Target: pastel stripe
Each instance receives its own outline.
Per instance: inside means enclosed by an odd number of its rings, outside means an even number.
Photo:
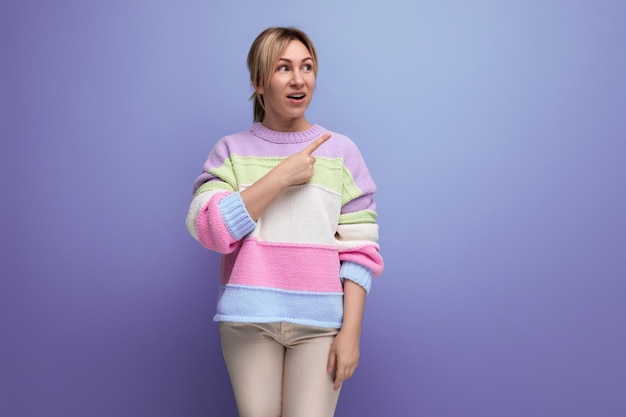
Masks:
[[[362,210],[353,213],[349,213],[341,214],[339,220],[339,224],[348,224],[371,223],[376,223],[377,215],[376,211],[370,210]]]
[[[376,204],[373,198],[373,194],[365,194],[357,198],[344,204],[341,210],[341,214],[355,213],[359,211],[369,210],[374,211],[376,210]]]
[[[369,294],[371,287],[372,279],[373,275],[372,271],[365,267],[357,263],[347,261],[343,262],[340,273],[341,279],[348,279],[358,284],[365,290],[366,294]]]
[[[300,151],[312,140],[328,131],[316,125],[306,136],[300,135],[292,141],[287,140],[274,143],[266,137],[260,142],[254,133],[261,128],[263,136],[271,133],[256,124],[250,131],[231,136],[226,136],[216,144],[204,167],[204,171],[209,172],[235,188],[236,180],[240,183],[252,183],[258,176],[251,181],[241,178],[235,178],[233,168],[244,158],[248,160],[245,164],[252,162],[252,166],[246,165],[246,170],[258,163],[257,174],[263,174],[290,155]],[[332,166],[333,170],[340,169],[336,176],[331,175],[331,181],[344,178],[348,187],[344,190],[349,196],[344,203],[361,195],[375,192],[376,188],[366,167],[363,163],[362,157],[355,143],[345,136],[335,132],[331,132],[331,138],[313,153],[320,165],[325,164],[324,168]],[[241,175],[241,171],[236,174]]]
[[[259,123],[250,130],[226,136],[214,146],[212,154],[222,156],[222,160],[232,154],[247,156],[270,157],[284,157],[303,150],[311,141],[328,131],[318,126],[313,126],[308,132],[272,132],[262,127]],[[333,137],[321,147],[314,152],[313,156],[337,156],[337,150],[345,148],[350,139],[344,136],[333,133]],[[278,140],[274,141],[270,136],[275,133],[279,134]],[[259,135],[255,134],[255,130],[265,130]],[[331,153],[323,153],[324,149],[330,149]],[[298,136],[289,138],[293,134]]]
[[[194,239],[198,240],[197,229],[197,222],[198,216],[202,209],[216,192],[212,191],[213,192],[208,192],[197,195],[193,198],[190,204],[186,218],[186,226],[188,231]]]
[[[221,181],[217,181],[208,181],[198,187],[196,191],[194,192],[194,196],[197,196],[201,194],[206,192],[218,190],[223,191],[230,191],[230,192],[234,191],[231,186]]]
[[[234,177],[226,182],[235,184],[235,180],[239,186],[251,184],[266,174],[272,169],[286,159],[286,157],[279,158],[275,157],[242,156],[235,154],[231,154],[229,159],[225,160],[222,166],[210,168],[210,172],[217,176],[224,177],[228,175],[232,177],[233,166],[238,167],[236,180]],[[342,158],[331,158],[317,157],[313,176],[308,182],[308,184],[316,184],[334,191],[340,195],[344,187],[344,177],[351,178],[350,174],[345,171]],[[360,195],[361,193],[355,185],[350,185],[349,189],[352,196]]]
[[[339,293],[343,291],[339,275],[340,261],[335,247],[328,247],[308,245],[283,245],[260,242],[252,238],[247,238],[243,243],[237,255],[237,262],[233,264],[234,257],[228,257],[223,265],[224,271],[231,271],[223,283],[259,287],[271,287],[294,291],[309,291],[329,293]]]
[[[239,192],[234,192],[219,201],[218,206],[224,222],[234,239],[239,240],[252,231],[256,225],[255,221],[251,218],[242,200]]]
[[[263,288],[234,285],[221,286],[217,309],[217,313],[214,317],[214,321],[224,321],[257,323],[283,321],[305,325],[334,328],[340,328],[342,323],[343,309],[343,293],[305,293]]]
[[[323,134],[328,131],[319,125],[315,124],[305,131],[291,132],[284,132],[274,131],[266,128],[260,123],[254,123],[249,131],[251,133],[257,137],[270,142],[282,144],[289,143],[299,143],[309,141]]]
[[[206,248],[224,254],[233,252],[239,245],[239,241],[234,238],[224,222],[218,205],[220,201],[230,194],[222,192],[220,193],[213,193],[212,197],[202,208],[198,214],[196,222],[196,230],[199,242]]]
[[[230,159],[225,159],[221,165],[217,166],[209,167],[205,167],[206,172],[207,172],[219,179],[221,181],[229,185],[234,190],[236,190],[237,179],[235,174],[235,170],[233,169],[233,165]]]
[[[355,224],[340,225],[337,227],[336,244],[340,252],[349,250],[374,244],[377,248],[378,232],[378,224],[366,223],[362,224]]]
[[[317,245],[335,246],[334,236],[336,232],[339,215],[339,208],[341,196],[326,189],[313,185],[303,185],[288,188],[269,206],[257,222],[257,226],[250,235],[260,241],[269,242],[275,242],[287,244],[296,244],[305,243]]]
[[[379,251],[378,244],[370,244],[352,249],[353,250],[341,252],[339,255],[340,260],[344,262],[348,261],[351,262],[356,263],[372,271],[373,277],[378,277],[382,272],[384,267],[384,263]]]

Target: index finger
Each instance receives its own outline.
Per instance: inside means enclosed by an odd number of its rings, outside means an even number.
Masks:
[[[331,133],[325,133],[325,134],[315,140],[310,144],[302,151],[310,155],[331,137]]]

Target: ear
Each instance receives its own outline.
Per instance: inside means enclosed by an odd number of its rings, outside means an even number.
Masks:
[[[260,95],[264,94],[264,87],[260,86],[255,89],[256,93]]]

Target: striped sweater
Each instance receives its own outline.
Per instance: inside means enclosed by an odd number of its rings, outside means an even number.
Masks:
[[[316,159],[313,176],[306,184],[287,187],[255,222],[249,215],[239,193],[269,171],[287,157],[301,150],[327,131],[317,124],[302,132],[279,132],[270,130],[256,122],[249,130],[222,138],[210,152],[202,173],[193,184],[193,196],[186,219],[188,232],[206,248],[221,253],[221,283],[215,321],[252,322],[274,322],[281,321],[322,327],[341,328],[343,314],[343,279],[350,279],[369,292],[372,279],[382,273],[383,261],[379,251],[374,195],[376,188],[358,148],[348,137],[332,132],[332,137],[312,154]]]

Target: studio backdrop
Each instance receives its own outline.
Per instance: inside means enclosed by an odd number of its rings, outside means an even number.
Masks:
[[[626,196],[626,57],[626,3],[617,0],[337,1],[220,0],[212,1],[5,1],[0,4],[2,55],[0,78],[2,211],[0,285],[0,415],[8,417],[120,417],[237,416],[213,317],[218,289],[219,256],[204,249],[187,233],[184,222],[194,180],[213,145],[224,135],[247,129],[252,123],[251,90],[245,60],[251,41],[267,26],[293,25],[310,34],[320,54],[317,87],[308,120],[351,137],[358,145],[376,182],[381,251],[387,264],[383,275],[375,280],[366,304],[359,369],[343,388],[336,416],[479,417],[616,417],[626,415],[626,303]]]

